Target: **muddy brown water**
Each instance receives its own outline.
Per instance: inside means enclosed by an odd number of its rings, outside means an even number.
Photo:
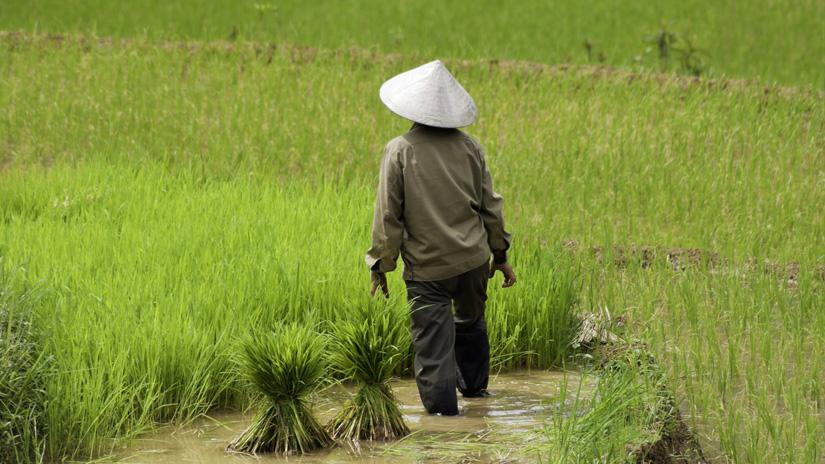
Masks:
[[[393,382],[393,388],[412,434],[401,440],[387,443],[362,441],[358,446],[340,444],[329,450],[316,451],[302,456],[279,457],[272,455],[250,456],[226,453],[224,449],[227,443],[248,425],[251,416],[235,412],[217,412],[184,427],[164,427],[136,440],[127,448],[113,457],[113,461],[134,464],[188,463],[211,464],[265,462],[338,463],[371,462],[396,464],[427,461],[460,462],[537,461],[535,454],[524,452],[525,447],[536,438],[536,434],[555,411],[570,413],[578,386],[583,385],[583,391],[589,391],[593,380],[571,372],[532,371],[501,374],[490,379],[491,396],[485,398],[459,399],[460,415],[455,417],[429,416],[421,405],[414,380],[400,380]],[[352,391],[350,387],[337,386],[320,396],[316,408],[317,416],[324,422],[331,418]],[[560,394],[564,382],[570,392],[563,401]]]

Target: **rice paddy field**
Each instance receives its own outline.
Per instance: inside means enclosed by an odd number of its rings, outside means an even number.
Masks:
[[[401,52],[425,57],[458,58],[506,58],[555,63],[602,63],[636,69],[660,66],[658,48],[663,39],[672,46],[666,68],[697,70],[706,75],[759,78],[766,82],[825,87],[825,4],[820,0],[763,0],[739,1],[667,0],[655,2],[599,0],[584,2],[573,0],[453,0],[449,2],[352,0],[348,1],[248,0],[225,2],[198,0],[114,2],[110,0],[6,0],[0,11],[0,29],[51,32],[77,32],[104,36],[191,39],[237,39],[337,48],[362,47],[381,52]],[[689,51],[690,66],[683,66],[683,51]],[[675,35],[667,39],[662,32]]]
[[[560,2],[551,10],[536,2],[421,7],[414,1],[369,9],[370,2],[253,4],[84,2],[73,6],[39,0],[4,3],[0,14],[0,131],[0,462],[81,461],[105,456],[161,425],[186,423],[219,409],[242,410],[253,401],[234,358],[247,335],[301,322],[322,333],[373,310],[407,323],[403,281],[392,273],[389,300],[371,299],[363,255],[368,245],[379,159],[384,143],[410,126],[381,106],[376,90],[386,78],[438,56],[475,98],[481,116],[467,131],[483,142],[514,240],[511,257],[520,282],[506,291],[492,280],[487,318],[497,370],[592,369],[591,355],[574,344],[581,313],[612,314],[619,336],[645,346],[709,462],[825,462],[825,133],[823,2],[760,2],[757,8],[726,2],[667,2],[616,9],[611,2]],[[627,444],[651,431],[644,400],[645,390],[620,375],[607,375],[583,414],[551,418],[536,429],[528,458],[548,462],[627,462]],[[646,36],[660,30],[665,12],[674,31],[712,48],[702,77],[644,53]],[[607,65],[585,63],[584,39],[603,49]],[[395,373],[409,377],[412,357],[407,349]]]

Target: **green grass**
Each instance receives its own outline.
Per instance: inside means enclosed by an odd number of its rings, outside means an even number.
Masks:
[[[601,365],[593,392],[583,395],[584,379],[572,387],[566,383],[561,386],[559,404],[572,404],[572,414],[559,408],[534,442],[527,445],[543,458],[543,462],[566,463],[581,463],[604,462],[616,463],[661,462],[663,456],[676,455],[686,459],[675,462],[700,462],[701,451],[696,450],[690,437],[684,435],[684,425],[680,423],[679,413],[674,407],[672,395],[665,375],[643,346],[624,346],[612,345],[607,350],[610,354],[599,356]]]
[[[258,394],[258,410],[250,425],[228,445],[227,451],[255,454],[260,453],[277,453],[283,455],[306,452],[331,445],[332,439],[313,415],[309,396],[321,388],[327,372],[323,351],[326,345],[326,340],[306,326],[291,324],[278,327],[269,332],[255,333],[243,342],[239,358],[240,370]]]
[[[338,322],[334,330],[335,341],[330,350],[329,361],[333,369],[345,379],[356,383],[357,392],[342,408],[327,426],[333,438],[351,441],[366,440],[391,440],[401,438],[411,432],[405,423],[389,382],[392,376],[409,350],[411,345],[406,314],[386,309],[368,312],[359,317],[352,313],[353,321]]]
[[[72,39],[60,42],[20,35],[0,41],[0,224],[0,262],[16,287],[37,285],[45,290],[32,309],[42,349],[52,357],[55,373],[46,380],[46,455],[54,458],[103,453],[158,421],[184,421],[217,406],[241,407],[247,398],[230,356],[241,334],[287,322],[343,321],[371,304],[364,264],[381,145],[409,126],[381,107],[376,91],[383,79],[419,62],[415,57],[221,43],[163,44],[141,39],[112,44]],[[723,81],[694,81],[670,75],[634,74],[589,67],[559,68],[465,62],[448,63],[478,102],[481,117],[469,131],[482,141],[515,238],[512,259],[520,278],[516,288],[503,291],[491,282],[488,321],[494,358],[502,368],[569,364],[575,311],[604,308],[627,317],[627,331],[646,340],[663,367],[689,420],[714,459],[817,462],[825,432],[821,409],[825,370],[825,292],[815,267],[825,261],[825,176],[825,102],[821,93]],[[728,260],[720,266],[673,271],[661,255],[649,269],[632,262],[625,270],[598,262],[587,250],[591,245],[632,244],[709,248]],[[797,288],[760,269],[763,260],[800,263]],[[390,278],[391,307],[404,306],[403,283],[395,273]],[[569,237],[580,242],[580,253],[566,252],[560,244]]]
[[[10,287],[4,272],[0,268],[0,461],[7,463],[22,463],[35,461],[42,454],[46,432],[42,422],[44,406],[47,400],[44,389],[50,367],[49,358],[37,343],[38,339],[35,328],[31,326],[32,308],[40,294],[38,288],[18,289]]]
[[[600,376],[591,400],[587,402],[581,399],[581,391],[562,390],[562,400],[573,401],[574,414],[557,413],[539,436],[543,441],[531,444],[546,462],[566,463],[608,462],[612,463],[637,462],[632,451],[635,445],[654,441],[658,438],[661,426],[657,414],[661,401],[653,387],[635,369],[624,369],[613,372],[606,372]]]
[[[659,68],[658,47],[649,40],[663,29],[676,34],[683,48],[687,39],[699,50],[706,74],[756,78],[771,82],[825,88],[825,3],[818,0],[778,1],[763,0],[739,1],[666,0],[661,2],[600,0],[587,2],[575,0],[540,1],[465,0],[448,2],[359,0],[344,2],[325,0],[306,2],[297,0],[216,2],[205,0],[113,2],[109,0],[35,1],[10,0],[0,10],[0,29],[63,33],[69,31],[126,37],[145,36],[154,39],[225,39],[231,37],[279,43],[305,44],[330,48],[367,47],[382,52],[415,53],[422,57],[523,59],[549,63],[601,62],[631,68]],[[670,50],[672,69],[679,69],[677,52]],[[591,43],[591,53],[587,53],[584,42]]]

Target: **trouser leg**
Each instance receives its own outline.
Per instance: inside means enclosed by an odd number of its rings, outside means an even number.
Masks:
[[[487,388],[489,377],[490,349],[485,314],[487,282],[489,278],[489,265],[485,263],[480,267],[459,276],[453,299],[455,304],[455,355],[458,371],[458,387],[464,396],[474,396],[478,395]]]
[[[416,381],[422,402],[428,412],[432,414],[439,413],[446,415],[458,415],[456,392],[457,376],[454,350],[455,332],[450,294],[437,282],[407,282],[408,299],[411,303],[411,327],[414,350],[414,366]]]

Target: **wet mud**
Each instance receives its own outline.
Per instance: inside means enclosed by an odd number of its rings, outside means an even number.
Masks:
[[[414,380],[408,379],[394,381],[393,387],[406,422],[413,433],[402,440],[391,442],[340,443],[333,449],[314,452],[301,456],[280,457],[271,455],[249,456],[225,453],[224,449],[227,443],[248,424],[251,416],[231,411],[216,412],[185,427],[166,426],[138,439],[113,457],[110,461],[135,464],[188,463],[216,464],[225,463],[274,462],[331,463],[369,462],[398,464],[409,462],[536,462],[538,458],[521,451],[551,415],[558,411],[571,410],[573,398],[568,397],[565,404],[558,397],[564,382],[574,392],[582,381],[586,391],[594,379],[584,378],[575,373],[533,371],[502,374],[490,379],[491,396],[485,398],[459,399],[460,415],[456,417],[429,416],[421,405]],[[335,386],[320,395],[314,411],[323,423],[331,418],[352,390],[349,386]]]

